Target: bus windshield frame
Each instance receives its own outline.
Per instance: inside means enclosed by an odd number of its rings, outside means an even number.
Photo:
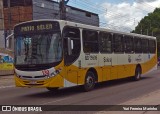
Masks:
[[[28,66],[37,67],[38,69],[38,65],[40,68],[43,64],[43,66],[53,67],[60,63],[62,60],[63,55],[62,54],[63,49],[62,46],[62,40],[60,28],[59,23],[55,21],[35,21],[31,22],[30,22],[18,25],[14,28],[15,48],[15,59],[14,63],[15,67],[19,67],[19,68],[23,66],[30,67]]]

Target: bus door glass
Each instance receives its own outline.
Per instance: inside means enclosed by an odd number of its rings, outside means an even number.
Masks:
[[[64,50],[64,60],[66,72],[65,79],[65,87],[68,87],[78,83],[78,73],[79,67],[78,69],[77,63],[80,53],[81,49],[80,38],[80,32],[79,28],[72,27],[66,26],[63,31],[63,35],[64,41],[63,39],[64,43],[63,42]]]

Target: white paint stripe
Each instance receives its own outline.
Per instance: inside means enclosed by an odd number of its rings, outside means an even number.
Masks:
[[[11,85],[7,86],[0,86],[0,89],[11,88],[16,86],[14,85]]]
[[[52,101],[40,104],[43,105],[45,105],[53,103],[58,102],[65,100],[69,98],[72,98],[70,97],[66,98],[65,98]]]

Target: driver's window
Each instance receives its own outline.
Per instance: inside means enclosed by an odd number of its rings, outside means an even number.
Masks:
[[[79,28],[71,27],[65,27],[63,31],[64,45],[65,62],[66,65],[70,65],[71,64],[79,57],[81,48],[80,41],[80,32]],[[72,43],[72,54],[70,55],[69,56],[68,51],[67,38],[70,38]]]

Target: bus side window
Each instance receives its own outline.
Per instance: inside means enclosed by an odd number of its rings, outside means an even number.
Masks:
[[[84,29],[82,33],[83,33],[83,44],[84,50],[83,48],[84,53],[98,53],[99,52],[98,39],[98,32],[93,30],[88,30]]]
[[[125,53],[133,53],[134,52],[133,45],[133,37],[129,36],[125,36],[124,39],[124,43],[125,41],[124,46]]]
[[[102,53],[112,53],[112,34],[110,33],[100,32],[99,35],[99,40],[100,38],[99,43],[100,41],[99,45],[100,51]]]
[[[155,40],[149,40],[149,52],[151,53],[155,53],[156,49],[156,44]]]
[[[135,52],[136,53],[142,53],[142,44],[141,46],[142,42],[141,44],[141,38],[135,37],[134,40]]]
[[[80,38],[80,32],[79,28],[74,27],[66,26],[63,31],[64,45],[63,44],[64,48],[65,60],[65,64],[68,65],[72,64],[75,60],[79,57],[81,49]],[[72,47],[73,45],[72,49],[72,53],[73,54],[69,55],[67,50],[68,50],[67,42],[67,38],[70,38],[72,42]]]
[[[149,51],[149,46],[148,39],[142,39],[142,49],[143,53],[148,53]]]
[[[114,34],[113,37],[113,39],[114,43],[113,41],[114,46],[113,44],[114,48],[114,52],[119,53],[123,53],[124,52],[124,48],[123,43],[124,45],[123,40],[123,35]]]

